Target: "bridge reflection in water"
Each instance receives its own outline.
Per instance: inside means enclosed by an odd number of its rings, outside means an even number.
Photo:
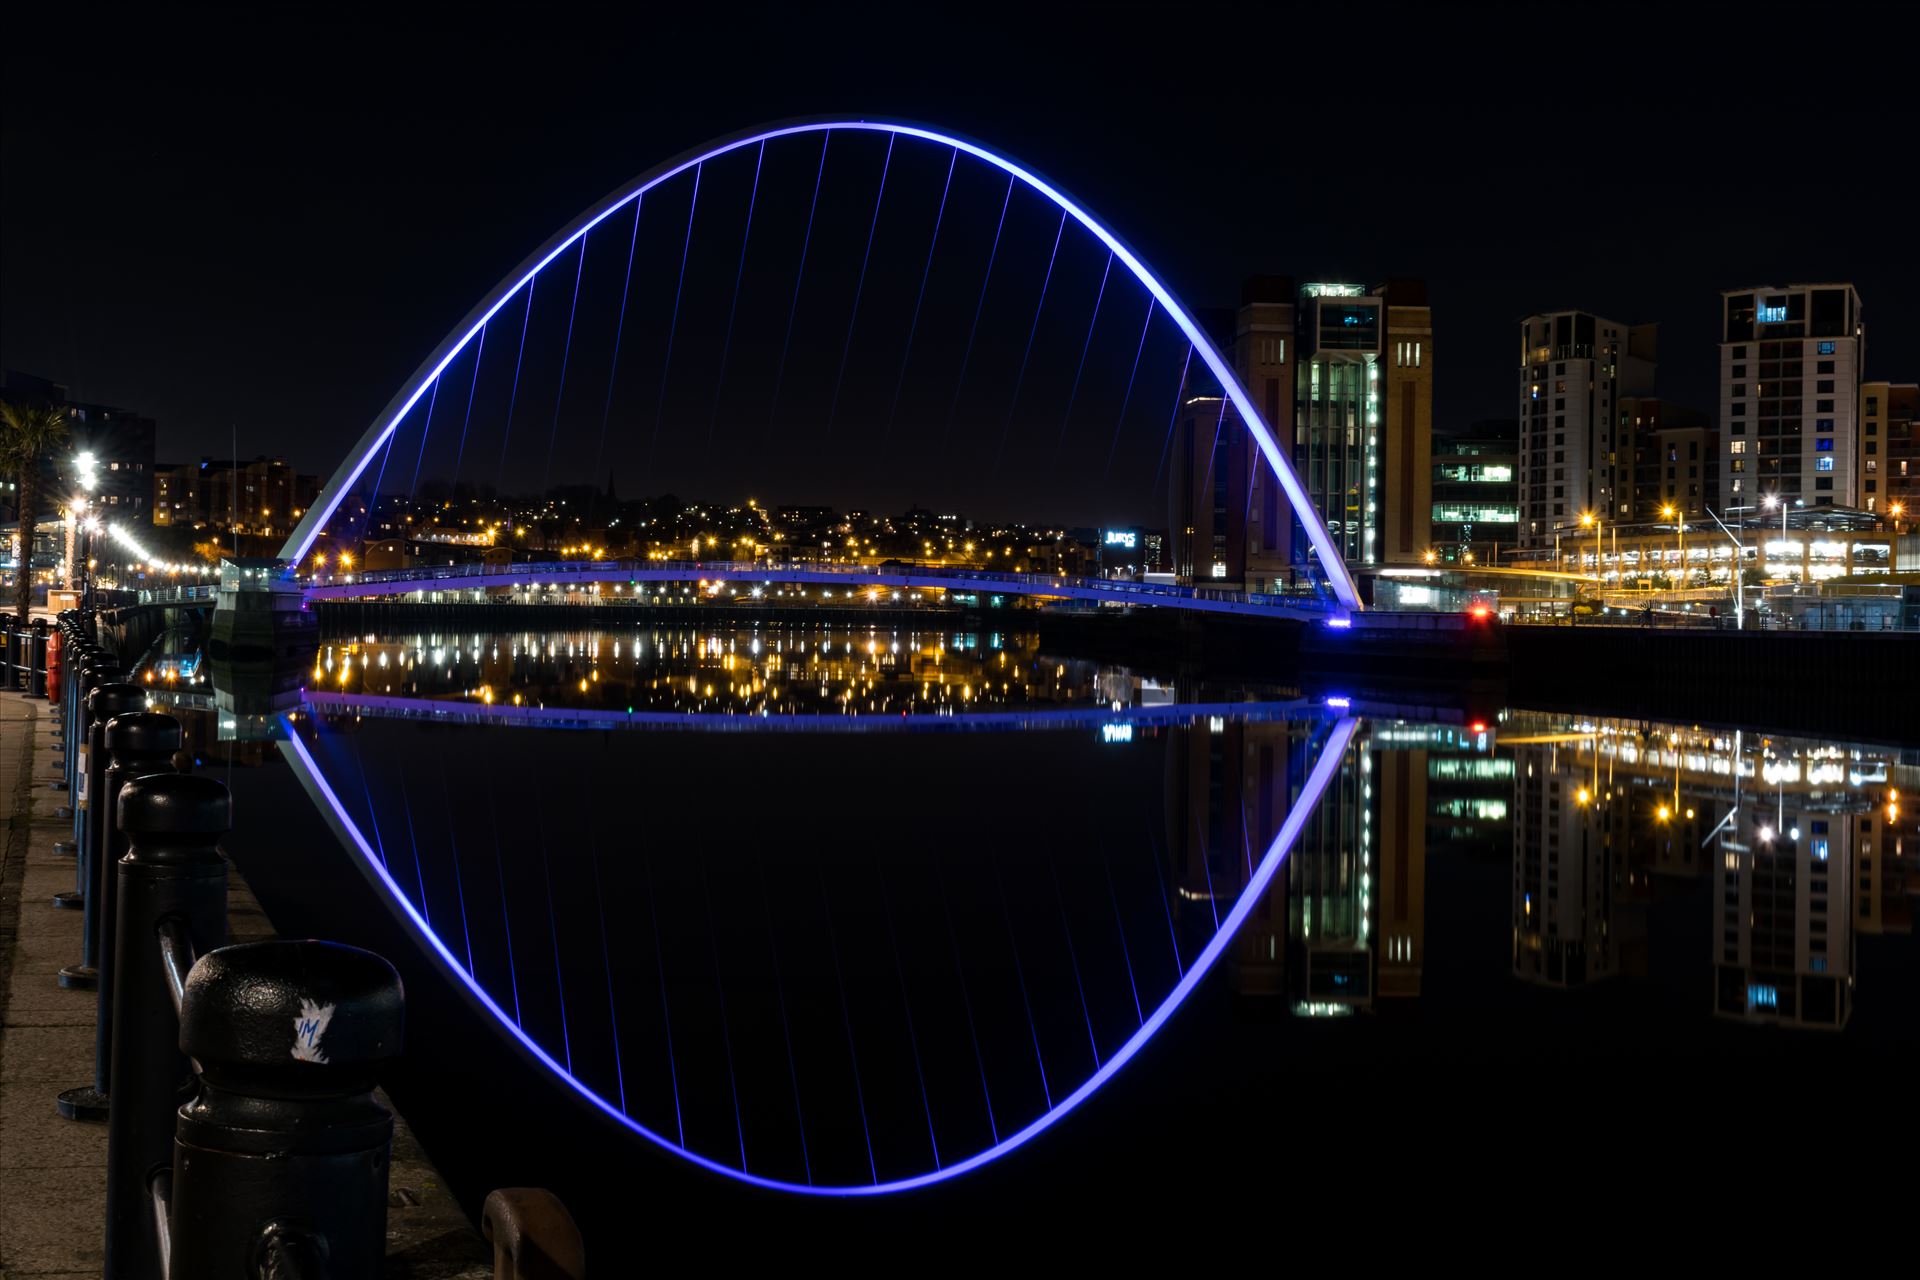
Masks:
[[[291,762],[341,833],[442,956],[522,1044],[621,1123],[715,1171],[792,1191],[897,1191],[964,1172],[1024,1144],[1093,1093],[1147,1042],[1203,978],[1256,909],[1340,761],[1357,722],[1323,717],[1272,723],[1284,759],[1262,811],[1271,825],[1241,829],[1204,895],[1170,893],[1162,871],[1149,752],[1130,752],[1121,773],[1088,792],[1087,776],[1109,772],[1035,736],[958,738],[967,747],[918,762],[895,746],[843,750],[770,777],[751,754],[659,747],[650,733],[601,736],[590,775],[574,753],[490,733],[420,751],[417,737],[353,714],[351,699],[331,695],[291,727]],[[1077,737],[1098,752],[1145,729],[1189,735],[1235,712],[1227,705],[1193,711],[1101,712],[1101,733]],[[877,792],[911,788],[921,821],[870,822]],[[473,795],[482,755],[514,759],[514,786]],[[1053,815],[995,801],[996,788],[1052,795]],[[1087,795],[1110,816],[1088,821]]]
[[[1184,676],[1051,656],[1030,635],[796,627],[707,634],[674,630],[343,640],[322,647],[278,746],[451,987],[473,986],[503,1053],[534,1056],[559,1089],[592,1098],[610,1130],[632,1129],[730,1176],[795,1190],[871,1193],[953,1176],[1029,1140],[1113,1077],[1212,970],[1223,984],[1303,1023],[1470,999],[1490,1007],[1610,983],[1681,1040],[1689,1027],[1744,1022],[1842,1030],[1854,1040],[1859,939],[1911,932],[1912,819],[1895,797],[1920,783],[1911,752],[1554,713],[1509,711],[1451,724],[1410,722],[1278,688],[1212,687]],[[1428,877],[1458,880],[1463,858],[1494,865],[1509,901],[1468,921],[1429,910]],[[1429,953],[1497,957],[1441,992],[1428,979]],[[1900,1002],[1900,976],[1870,965],[1868,1006]],[[1678,973],[1659,961],[1661,902],[1674,953],[1697,961]]]

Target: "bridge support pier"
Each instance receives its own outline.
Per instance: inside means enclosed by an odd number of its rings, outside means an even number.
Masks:
[[[261,663],[269,668],[308,661],[319,630],[316,616],[307,609],[300,585],[287,578],[279,562],[269,559],[223,560],[207,651],[212,660],[237,664]]]

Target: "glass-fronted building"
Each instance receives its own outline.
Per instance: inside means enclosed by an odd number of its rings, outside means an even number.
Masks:
[[[1519,530],[1518,421],[1511,419],[1476,421],[1463,436],[1435,436],[1433,448],[1432,512],[1432,563],[1493,565],[1517,543]]]

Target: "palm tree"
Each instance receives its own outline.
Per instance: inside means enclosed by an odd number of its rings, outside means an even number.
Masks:
[[[26,405],[0,401],[0,470],[14,475],[17,486],[17,507],[20,553],[16,576],[15,616],[18,627],[25,628],[29,617],[32,597],[31,558],[36,519],[41,459],[68,438],[68,422],[65,408],[46,404]]]

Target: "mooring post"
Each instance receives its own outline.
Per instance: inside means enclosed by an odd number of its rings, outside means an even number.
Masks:
[[[288,1272],[342,1277],[380,1275],[384,1259],[392,1116],[373,1096],[377,1071],[401,1050],[405,1003],[398,973],[379,955],[337,943],[310,940],[265,942],[227,947],[200,959],[187,979],[181,1008],[180,1045],[199,1064],[200,1091],[178,1114],[172,1181],[172,1275],[217,1277],[281,1273],[249,1270],[273,1259],[325,1266],[323,1271]]]
[[[188,955],[204,955],[225,943],[227,923],[227,864],[216,843],[231,826],[231,800],[226,786],[211,778],[164,773],[128,780],[118,798],[118,818],[132,844],[117,868],[119,888],[113,960],[102,970],[102,992],[113,982],[111,1069],[113,1103],[109,1117],[105,1273],[109,1280],[147,1280],[166,1275],[154,1210],[156,1178],[172,1167],[174,1118],[189,1079],[189,1062],[183,1051],[176,974],[188,963]],[[125,722],[167,719],[156,715],[118,718],[110,728],[110,738],[163,737],[160,726]],[[243,1271],[175,1270],[175,1276],[242,1275]]]
[[[116,1054],[113,1046],[118,967],[128,959],[120,943],[118,900],[122,879],[117,866],[124,848],[117,818],[117,800],[124,787],[141,776],[172,772],[171,758],[181,743],[181,727],[171,716],[138,712],[119,716],[106,723],[103,739],[112,762],[104,772],[98,796],[90,800],[92,856],[96,872],[91,892],[95,897],[96,927],[101,949],[96,970],[96,1043],[93,1085],[62,1091],[57,1102],[60,1113],[72,1119],[105,1120]]]
[[[146,705],[146,693],[133,684],[112,683],[99,685],[87,695],[83,717],[84,728],[80,753],[82,768],[77,800],[84,808],[89,794],[98,794],[102,789],[106,755],[102,747],[106,723],[118,716],[139,711]],[[96,989],[101,939],[99,912],[103,896],[96,886],[104,870],[100,865],[97,841],[87,838],[94,824],[83,827],[76,863],[76,894],[83,900],[83,948],[81,962],[62,968],[57,979],[60,986],[72,989]]]

